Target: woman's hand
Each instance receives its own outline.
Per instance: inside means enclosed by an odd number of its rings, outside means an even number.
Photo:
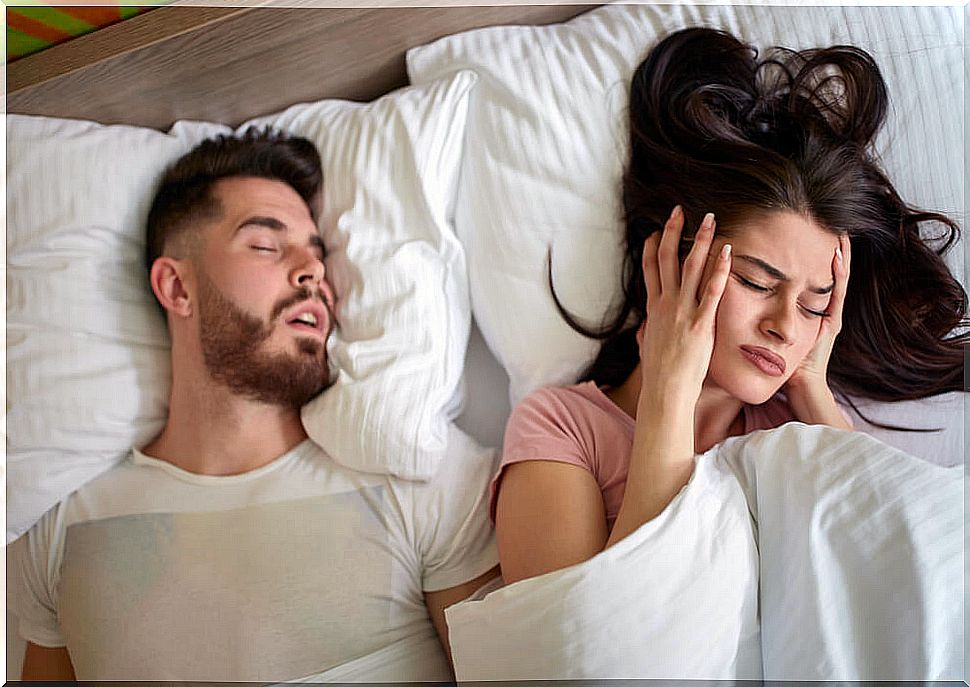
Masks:
[[[682,267],[677,256],[684,218],[682,210],[677,206],[666,223],[662,237],[653,235],[645,241],[642,264],[648,296],[647,317],[640,334],[641,384],[631,456],[623,500],[607,543],[610,547],[662,512],[689,480],[694,464],[694,410],[707,374],[713,350],[716,312],[728,278],[731,260],[729,243],[723,246],[705,284],[701,285],[713,239],[714,217],[708,213],[696,234],[692,248]]]
[[[827,316],[823,318],[815,344],[786,383],[785,391],[797,419],[808,424],[827,424],[842,428],[851,429],[835,402],[827,380],[827,369],[836,338],[841,329],[844,303],[850,273],[851,247],[848,236],[840,236],[839,245],[833,258],[832,268],[834,283]]]
[[[647,294],[647,317],[640,331],[641,382],[640,407],[647,405],[650,413],[655,414],[666,404],[693,409],[708,371],[713,350],[716,312],[730,272],[730,244],[725,244],[714,259],[716,263],[706,284],[701,285],[714,235],[715,223],[713,214],[706,215],[695,236],[693,246],[682,267],[679,262],[678,251],[684,219],[682,208],[676,206],[662,231],[650,236],[644,243],[642,265]]]

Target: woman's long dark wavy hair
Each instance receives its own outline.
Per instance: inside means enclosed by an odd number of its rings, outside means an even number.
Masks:
[[[721,236],[751,217],[782,210],[796,212],[835,234],[848,234],[852,243],[852,265],[841,330],[827,370],[831,388],[838,394],[883,401],[914,399],[963,388],[963,348],[970,340],[966,325],[967,295],[941,258],[960,236],[957,224],[942,214],[914,209],[903,201],[877,163],[872,142],[884,121],[889,101],[884,81],[872,57],[856,47],[842,46],[798,52],[777,48],[760,61],[756,50],[722,31],[694,27],[674,33],[657,45],[635,71],[629,92],[630,156],[622,187],[626,227],[623,302],[599,330],[582,324],[555,299],[561,314],[575,331],[605,341],[582,379],[612,388],[621,385],[633,371],[640,357],[635,335],[647,312],[641,259],[645,239],[662,228],[675,203],[685,211],[683,252],[706,211],[715,212]]]

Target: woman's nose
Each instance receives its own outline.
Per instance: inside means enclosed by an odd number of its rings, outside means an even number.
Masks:
[[[766,314],[762,321],[762,330],[771,337],[786,345],[793,342],[795,333],[795,319],[797,315],[797,304],[782,303]]]

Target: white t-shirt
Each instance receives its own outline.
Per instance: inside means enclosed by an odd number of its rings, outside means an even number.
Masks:
[[[456,429],[448,444],[453,450],[430,482],[413,482],[352,471],[334,462],[309,440],[267,465],[241,475],[222,477],[193,474],[133,450],[130,458],[57,505],[14,546],[11,570],[12,602],[23,638],[45,647],[67,646],[79,680],[276,681],[306,679],[442,681],[452,679],[424,602],[424,592],[446,589],[476,578],[497,564],[498,558],[486,510],[486,486],[494,466],[494,452],[480,448]]]

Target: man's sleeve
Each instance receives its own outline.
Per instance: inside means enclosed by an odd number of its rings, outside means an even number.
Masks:
[[[421,559],[423,592],[432,592],[451,588],[477,578],[498,564],[498,554],[493,531],[487,512],[487,488],[497,462],[497,451],[479,446],[476,442],[453,426],[449,431],[448,452],[432,480],[415,488],[412,504],[418,550]]]
[[[27,641],[43,647],[62,647],[67,645],[58,622],[56,590],[58,585],[61,554],[59,521],[62,507],[58,506],[49,512],[24,535],[10,545],[8,563],[8,607],[18,618],[18,633]]]

